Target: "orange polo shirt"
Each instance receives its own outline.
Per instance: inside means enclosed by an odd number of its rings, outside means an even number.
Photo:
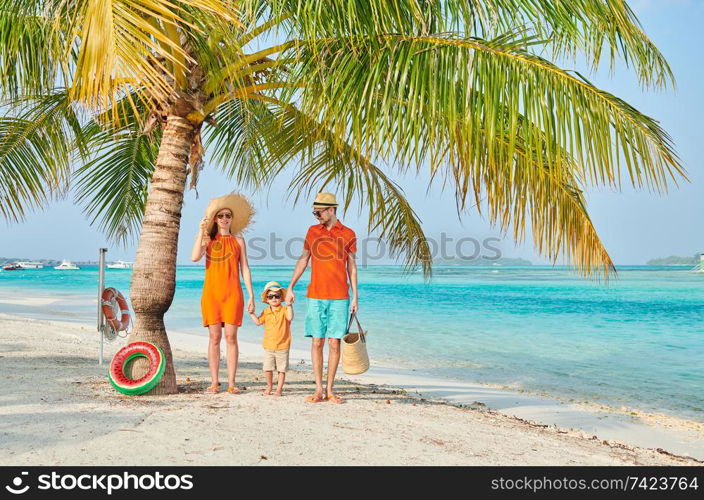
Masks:
[[[269,305],[261,314],[258,318],[260,322],[264,323],[264,335],[262,345],[264,349],[275,350],[280,350],[289,349],[291,344],[290,323],[286,316],[286,307],[282,306],[275,310]]]
[[[318,299],[344,299],[349,298],[349,285],[347,273],[347,259],[349,254],[356,252],[356,236],[353,230],[345,226],[338,220],[329,231],[323,224],[317,224],[310,227],[307,232],[303,248],[311,253],[311,278],[306,297]]]

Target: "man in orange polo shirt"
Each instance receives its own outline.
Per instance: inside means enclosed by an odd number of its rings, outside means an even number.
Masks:
[[[295,300],[293,288],[311,260],[311,278],[307,293],[308,307],[305,323],[305,336],[312,337],[312,345],[311,354],[316,383],[316,392],[305,399],[309,402],[329,401],[340,404],[342,399],[333,392],[334,379],[340,358],[340,339],[346,333],[350,312],[355,313],[358,308],[356,253],[356,236],[353,230],[343,225],[336,217],[336,209],[338,204],[334,195],[330,193],[318,193],[313,205],[313,214],[320,223],[310,227],[306,235],[303,252],[297,262],[285,299],[290,306]],[[329,341],[327,386],[324,394],[322,385],[323,349],[326,337]],[[350,283],[352,290],[351,302],[349,293]]]

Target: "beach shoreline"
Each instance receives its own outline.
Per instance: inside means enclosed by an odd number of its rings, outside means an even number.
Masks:
[[[259,360],[260,346],[243,342],[238,384],[248,389],[240,396],[201,394],[208,382],[203,336],[180,332],[170,333],[180,391],[178,395],[129,397],[116,393],[107,382],[107,362],[122,342],[106,343],[104,367],[97,366],[98,338],[94,325],[24,318],[0,313],[2,364],[10,367],[10,376],[0,383],[1,432],[8,449],[1,461],[6,465],[121,464],[116,447],[134,433],[152,443],[150,451],[129,459],[128,464],[175,464],[204,463],[301,465],[308,464],[523,464],[568,465],[643,464],[694,465],[703,463],[665,446],[645,448],[634,446],[632,440],[611,438],[534,419],[536,409],[527,404],[496,409],[485,387],[483,406],[459,401],[458,395],[438,394],[438,389],[413,392],[420,380],[404,380],[397,384],[377,366],[369,375],[350,377],[340,373],[339,391],[348,400],[345,405],[303,403],[303,397],[314,388],[309,364],[298,364],[308,353],[292,352],[292,367],[283,399],[259,396],[263,381]],[[280,418],[292,432],[264,432]],[[54,375],[43,384],[36,384],[37,374],[49,367]],[[223,425],[233,432],[231,439],[223,442]],[[494,390],[505,403],[515,396]],[[332,440],[340,449],[319,451]],[[477,387],[465,387],[465,396],[471,396]],[[179,436],[178,443],[167,438],[171,432]],[[315,444],[315,457],[305,454]],[[594,421],[603,421],[604,415],[597,412]],[[554,413],[555,408],[547,405],[542,410]],[[627,426],[619,424],[621,437]]]

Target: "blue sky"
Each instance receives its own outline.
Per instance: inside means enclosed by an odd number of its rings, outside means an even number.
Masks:
[[[701,48],[704,44],[704,3],[700,0],[631,0],[632,4],[646,31],[670,62],[677,80],[676,91],[642,91],[632,73],[622,69],[610,76],[605,71],[591,78],[598,86],[623,98],[641,111],[657,119],[672,136],[690,180],[662,195],[635,191],[626,187],[619,193],[608,190],[591,190],[586,193],[590,214],[605,245],[617,264],[641,264],[653,257],[671,255],[690,255],[704,250],[704,196],[704,163],[699,148],[703,141],[701,120],[704,116],[703,79]],[[109,244],[69,195],[66,199],[54,203],[45,210],[33,213],[21,224],[0,223],[0,256],[84,260],[95,260],[99,246],[109,246],[108,259],[133,260],[137,241],[125,248]],[[502,238],[500,242],[490,244],[499,248],[504,256],[526,258],[536,263],[546,262],[534,252],[530,238],[521,245],[515,245],[511,238],[504,238],[477,212],[457,218],[452,192],[436,189],[426,192],[426,178],[406,176],[397,179],[421,218],[427,235],[439,239],[442,232],[455,239],[469,236],[481,240],[488,237]],[[314,223],[308,202],[294,206],[286,197],[287,179],[277,179],[269,192],[258,193],[244,192],[250,196],[257,209],[256,222],[247,237],[267,237],[273,232],[282,239],[304,236],[307,226]],[[198,188],[199,198],[193,190],[186,193],[179,244],[179,263],[191,263],[188,258],[198,222],[210,198],[239,188],[206,163]],[[341,216],[344,223],[354,228],[360,236],[365,236],[366,220],[355,209]],[[464,250],[471,253],[471,245]]]

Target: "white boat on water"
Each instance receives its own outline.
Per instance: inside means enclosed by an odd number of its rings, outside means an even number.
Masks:
[[[42,263],[34,261],[33,262],[27,261],[20,261],[22,262],[17,262],[17,266],[18,266],[22,269],[41,269],[44,267]]]
[[[71,261],[67,260],[62,260],[61,264],[58,266],[54,266],[55,271],[56,270],[79,270],[80,268],[72,263]]]
[[[133,264],[133,262],[129,262],[119,260],[111,264],[108,264],[106,267],[110,269],[131,269]]]

